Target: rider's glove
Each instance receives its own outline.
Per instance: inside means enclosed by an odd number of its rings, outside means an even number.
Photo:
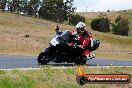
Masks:
[[[78,48],[85,49],[80,45],[74,44],[74,46],[73,44],[74,48]]]
[[[55,30],[56,32],[59,31],[59,27],[60,26],[56,25],[56,29]]]

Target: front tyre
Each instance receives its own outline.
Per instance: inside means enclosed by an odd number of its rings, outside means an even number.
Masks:
[[[77,65],[86,65],[86,61],[87,61],[85,57],[81,58],[79,58],[76,62]]]
[[[41,52],[38,57],[37,60],[40,65],[47,65],[45,64],[49,63],[49,59],[47,55],[43,52]]]

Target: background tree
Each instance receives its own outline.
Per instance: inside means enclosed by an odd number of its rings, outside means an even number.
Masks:
[[[102,32],[110,32],[110,20],[107,18],[96,18],[98,19],[93,19],[91,23],[91,28],[94,30]]]
[[[71,16],[74,16],[70,14],[72,14],[72,12],[73,14],[76,9],[76,7],[73,7],[74,1],[75,0],[66,0],[66,2],[64,4],[64,8],[66,15],[66,20],[69,20],[69,25],[70,23]]]
[[[115,19],[115,23],[112,24],[113,29],[112,30],[114,34],[123,35],[128,36],[129,27],[129,23],[128,19],[120,15]]]
[[[5,7],[7,2],[7,0],[0,0],[0,9],[2,9],[3,13],[5,11]]]
[[[58,3],[62,3],[62,5],[63,7],[63,3],[61,2],[59,1],[64,1],[62,0],[43,0],[42,5],[39,12],[40,17],[50,20],[54,21],[58,21],[57,20],[59,17],[59,13],[62,7],[61,6],[58,8],[58,6],[56,6],[60,4]]]
[[[69,19],[70,24],[74,25],[75,26],[78,22],[83,21],[81,22],[85,22],[85,17],[81,16],[77,14],[76,15],[72,14],[70,20]]]
[[[18,12],[19,4],[19,0],[12,0],[12,10],[10,11],[15,12],[17,10]]]
[[[32,15],[36,16],[36,14],[38,11],[38,9],[41,3],[40,0],[30,0],[30,1],[27,7],[27,13],[28,15]]]
[[[68,18],[68,17],[70,13],[74,12],[74,8],[72,8],[73,3],[72,5],[73,0],[66,0],[66,2],[63,2],[63,0],[43,0],[42,3],[41,7],[39,11],[39,13],[40,17],[50,20],[58,22],[62,22],[69,19]]]
[[[110,10],[107,10],[107,12],[110,12]]]
[[[57,22],[61,22],[66,21],[71,18],[71,14],[75,12],[74,11],[77,9],[74,7],[73,6],[73,2],[75,1],[71,0],[66,0],[65,2],[62,0],[8,0],[8,10],[10,10],[12,12],[16,12],[16,11],[21,14],[25,14],[24,13],[28,15],[34,15],[36,18],[36,13],[40,14],[39,15],[39,17],[41,17],[45,19],[51,20]],[[2,6],[4,1],[7,1],[5,0],[0,0],[1,8],[4,6]]]

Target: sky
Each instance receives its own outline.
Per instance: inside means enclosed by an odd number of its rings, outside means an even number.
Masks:
[[[101,11],[105,11],[110,10],[110,11],[114,10],[115,11],[128,9],[132,9],[132,0],[74,0],[74,5],[77,9],[76,12],[88,12],[95,11],[93,12]]]

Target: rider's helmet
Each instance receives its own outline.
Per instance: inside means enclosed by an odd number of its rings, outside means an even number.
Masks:
[[[76,29],[78,34],[82,34],[85,30],[86,25],[82,22],[80,22],[76,25]]]

